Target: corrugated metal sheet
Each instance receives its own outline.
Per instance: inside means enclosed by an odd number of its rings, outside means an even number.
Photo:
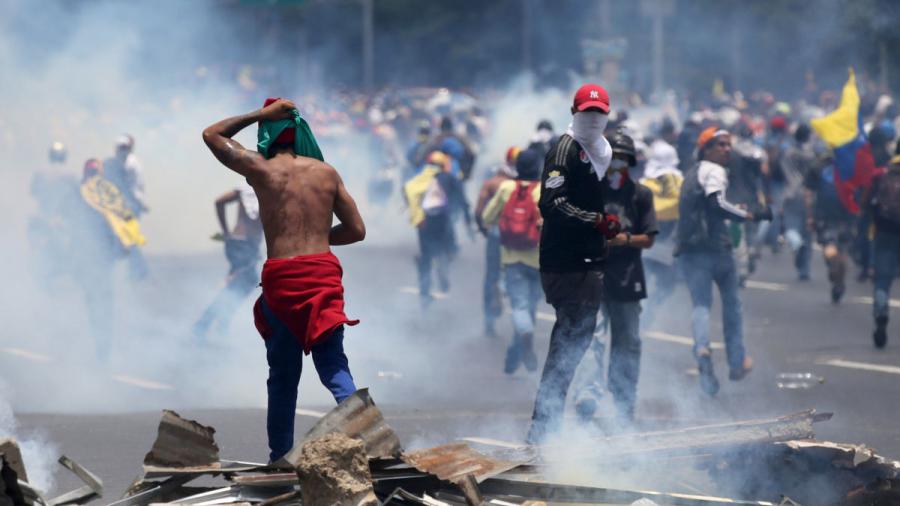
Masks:
[[[182,418],[178,413],[170,410],[164,410],[159,424],[157,437],[150,451],[144,458],[144,465],[160,467],[187,467],[210,466],[219,462],[219,449],[214,440],[215,429],[201,424],[195,421]]]
[[[467,475],[474,475],[479,482],[483,480],[497,475],[521,465],[523,463],[495,459],[476,451],[464,443],[454,443],[438,446],[433,448],[405,453],[400,457],[403,461],[419,470],[436,476],[440,479],[456,483]]]

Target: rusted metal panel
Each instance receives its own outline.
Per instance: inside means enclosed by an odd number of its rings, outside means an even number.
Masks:
[[[522,462],[509,461],[495,459],[476,451],[464,443],[452,443],[428,449],[405,453],[400,457],[403,461],[421,471],[434,475],[443,480],[457,483],[470,474],[475,476],[476,480],[480,482],[487,478],[492,477],[519,466]]]
[[[185,419],[173,411],[164,409],[158,429],[158,435],[150,451],[144,458],[144,466],[150,466],[176,468],[206,466],[211,466],[219,462],[219,449],[214,440],[215,429],[192,420]]]
[[[333,432],[341,432],[352,438],[360,439],[364,442],[367,456],[372,457],[385,457],[398,456],[402,450],[399,439],[392,429],[386,423],[382,414],[373,401],[367,389],[360,389],[353,394],[319,420],[305,436],[304,441],[317,438]],[[300,459],[302,443],[295,445],[290,452],[272,465],[281,468],[295,468]]]
[[[145,478],[154,478],[179,475],[225,474],[243,472],[252,472],[267,468],[266,464],[236,461],[223,460],[206,466],[176,467],[143,466]]]

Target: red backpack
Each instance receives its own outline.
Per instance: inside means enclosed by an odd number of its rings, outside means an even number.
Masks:
[[[517,189],[512,192],[501,213],[499,220],[500,243],[509,249],[520,250],[529,250],[537,247],[540,240],[540,230],[537,225],[541,218],[539,210],[532,196],[534,189],[540,182],[532,182],[526,186],[517,182]]]

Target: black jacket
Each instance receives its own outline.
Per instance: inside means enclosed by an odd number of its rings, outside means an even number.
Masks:
[[[571,136],[564,134],[546,156],[541,179],[541,195],[539,206],[544,221],[540,240],[540,270],[546,272],[572,272],[602,269],[603,260],[607,253],[606,241],[596,227],[597,219],[604,211],[600,180],[583,149]]]

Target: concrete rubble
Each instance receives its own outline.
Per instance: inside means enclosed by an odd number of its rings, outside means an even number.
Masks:
[[[477,438],[406,452],[366,390],[360,390],[322,418],[284,458],[272,464],[221,460],[213,429],[164,410],[156,439],[143,464],[144,473],[113,506],[178,505],[309,505],[542,506],[558,504],[665,506],[764,505],[776,506],[881,505],[900,504],[900,462],[885,459],[868,447],[815,440],[813,424],[828,420],[830,415],[807,411],[775,418],[613,436],[587,441],[576,448],[533,447]],[[25,470],[15,441],[0,440],[0,506],[56,506],[87,503],[103,494],[101,481],[65,456],[59,461],[84,481],[85,486],[50,500],[24,482]],[[642,480],[640,488],[586,486],[571,480],[557,480],[553,472],[562,462],[601,483],[625,469]],[[705,486],[690,485],[689,475],[704,476]],[[202,486],[191,486],[191,481],[206,476]],[[209,484],[221,479],[219,487]]]
[[[318,503],[345,506],[377,506],[378,502],[375,496],[364,443],[339,432],[334,432],[307,441],[303,444],[300,462],[296,469],[304,504]]]

